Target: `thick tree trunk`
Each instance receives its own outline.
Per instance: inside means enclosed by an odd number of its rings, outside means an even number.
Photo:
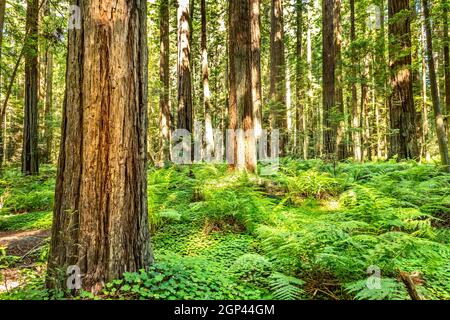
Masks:
[[[323,83],[323,143],[324,151],[327,157],[335,159],[336,153],[337,138],[336,103],[336,88],[335,84],[336,60],[334,20],[334,0],[322,0],[322,10],[323,14],[322,25],[323,57],[322,65]]]
[[[38,17],[39,5],[38,0],[27,0],[27,7],[26,30],[28,30],[28,36],[26,40],[25,59],[25,91],[24,114],[23,144],[22,157],[22,172],[26,175],[34,175],[39,173],[38,150]]]
[[[257,140],[261,137],[262,131],[262,98],[261,75],[261,52],[260,11],[260,0],[250,0],[251,30],[251,38],[252,60],[251,71],[252,69],[252,89],[253,111],[254,115],[253,117],[255,132],[255,137]]]
[[[438,88],[437,79],[433,55],[432,34],[429,9],[428,0],[422,0],[422,7],[425,21],[425,25],[427,48],[427,55],[429,75],[433,105],[436,123],[436,129],[442,165],[447,172],[450,172],[450,161],[448,148],[448,144],[445,127],[444,120],[441,109]]]
[[[287,118],[286,95],[286,69],[284,41],[284,24],[282,0],[272,0],[271,15],[270,53],[270,83],[271,117],[271,129],[276,129],[280,130],[280,151],[283,156],[285,154],[287,143]]]
[[[231,0],[230,3],[230,101],[230,129],[244,129],[244,135],[236,134],[235,141],[235,155],[234,159],[235,165],[231,168],[244,168],[250,172],[256,172],[256,148],[253,121],[252,77],[251,64],[251,37],[250,4],[248,0]]]
[[[191,54],[190,41],[191,37],[190,30],[190,11],[189,0],[178,0],[178,81],[178,120],[177,129],[187,129],[192,135],[193,131],[193,114],[192,91],[191,68]]]
[[[390,142],[389,159],[397,156],[399,160],[404,159],[417,159],[419,154],[416,131],[416,114],[413,95],[413,87],[411,69],[411,32],[410,28],[411,18],[409,0],[389,0],[389,34],[391,39],[389,48],[391,79],[391,96],[389,100],[390,120]]]
[[[206,0],[201,0],[201,23],[202,27],[201,36],[201,55],[202,75],[203,97],[205,124],[205,142],[206,154],[211,157],[214,150],[214,136],[212,123],[211,110],[211,94],[209,84],[209,66],[208,61],[207,38],[207,27],[206,4]]]
[[[160,95],[160,127],[161,151],[162,161],[170,161],[171,157],[170,151],[171,129],[171,117],[170,94],[170,43],[169,32],[170,20],[169,0],[161,0],[160,5],[160,84],[161,88]]]
[[[54,210],[51,246],[49,258],[47,283],[50,288],[64,288],[64,274],[69,266],[78,266],[82,275],[82,287],[96,293],[110,280],[121,277],[125,272],[135,272],[149,266],[152,260],[148,222],[146,169],[147,165],[147,63],[146,2],[137,0],[119,0],[114,2],[98,0],[79,0],[74,3],[80,7],[83,19],[81,30],[69,30],[66,85],[66,91],[62,122],[62,134]]]

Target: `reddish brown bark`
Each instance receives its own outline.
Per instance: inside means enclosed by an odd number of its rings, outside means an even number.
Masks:
[[[80,6],[83,18],[81,30],[69,30],[65,102],[62,121],[62,134],[55,201],[47,283],[50,288],[65,288],[65,273],[68,266],[76,265],[81,269],[83,289],[97,292],[110,280],[121,277],[125,272],[134,272],[149,266],[152,260],[148,222],[146,165],[147,158],[147,63],[146,2],[135,0],[119,0],[113,3],[100,0],[83,1],[79,0],[75,3]]]

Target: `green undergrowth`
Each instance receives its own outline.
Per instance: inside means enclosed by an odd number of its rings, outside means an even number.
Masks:
[[[359,164],[345,163],[335,166],[318,160],[306,161],[284,159],[277,174],[271,177],[260,177],[244,174],[230,174],[224,165],[197,165],[190,167],[172,167],[150,170],[148,180],[150,223],[155,262],[149,270],[125,275],[123,279],[112,281],[98,297],[83,292],[80,298],[127,299],[374,299],[409,299],[408,292],[399,276],[401,272],[411,275],[419,293],[424,299],[450,299],[450,175],[442,173],[435,165],[422,165],[412,162],[396,163],[392,162]],[[49,227],[51,217],[48,212],[53,200],[47,196],[53,192],[54,171],[49,167],[45,181],[38,178],[22,178],[13,171],[0,178],[1,184],[7,188],[0,192],[4,203],[0,216],[0,230],[22,230]],[[30,198],[22,203],[20,199],[28,193]]]
[[[50,166],[42,166],[40,175],[36,176],[24,177],[21,173],[19,168],[11,168],[6,170],[0,174],[0,231],[16,231],[39,230],[49,229],[51,226],[51,211],[53,207],[54,192],[56,169]]]

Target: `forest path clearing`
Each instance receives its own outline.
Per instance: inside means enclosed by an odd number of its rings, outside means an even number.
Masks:
[[[50,236],[50,230],[36,230],[34,231],[0,231],[0,246],[7,248],[7,254],[17,256],[23,256],[32,251],[40,247],[44,243],[45,239]]]

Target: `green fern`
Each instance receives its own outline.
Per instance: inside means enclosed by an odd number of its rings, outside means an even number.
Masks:
[[[300,300],[303,295],[305,294],[303,289],[301,287],[304,283],[302,280],[289,276],[280,273],[276,273],[270,276],[270,286],[273,295],[275,299],[280,300]]]

